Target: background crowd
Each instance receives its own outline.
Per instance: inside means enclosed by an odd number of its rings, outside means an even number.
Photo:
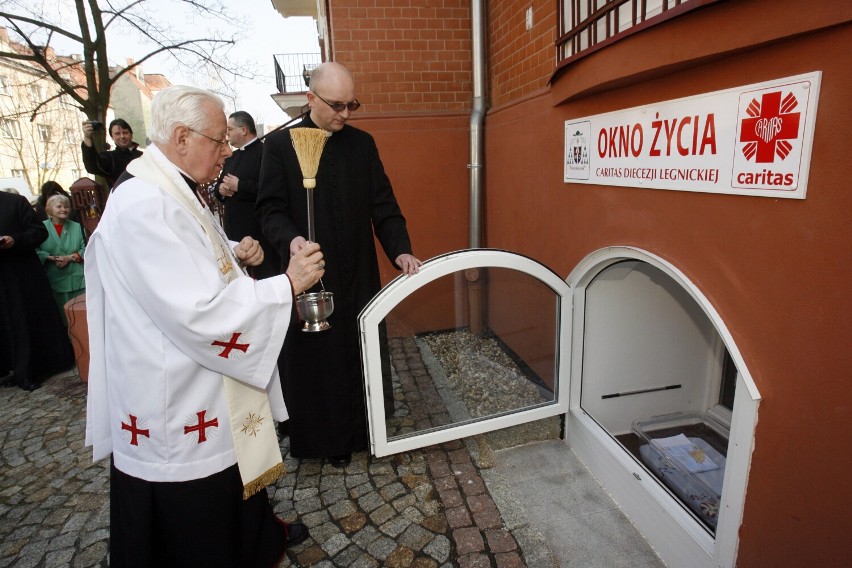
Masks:
[[[0,384],[15,385],[29,391],[37,389],[45,378],[74,366],[74,355],[68,331],[64,305],[85,291],[83,268],[85,252],[85,235],[79,221],[80,211],[72,211],[70,196],[57,182],[49,181],[42,186],[37,202],[33,206],[13,189],[0,190],[0,323]]]

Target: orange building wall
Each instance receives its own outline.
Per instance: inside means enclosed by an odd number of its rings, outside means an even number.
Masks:
[[[468,121],[466,115],[411,115],[397,119],[386,119],[359,111],[349,120],[352,125],[367,131],[375,138],[380,155],[407,223],[415,256],[424,260],[445,252],[467,248],[468,238],[468,142],[467,135]],[[399,274],[379,248],[380,272],[384,284]]]
[[[852,47],[852,24],[806,32],[734,53],[662,69],[656,67],[667,54],[651,47],[649,38],[637,36],[600,52],[598,59],[640,68],[643,72],[619,76],[593,56],[558,78],[551,92],[488,115],[486,166],[488,179],[487,246],[510,249],[537,258],[564,276],[587,254],[604,246],[632,244],[671,261],[704,292],[726,322],[764,399],[760,406],[737,563],[740,567],[789,566],[837,566],[852,553],[848,530],[852,490],[836,453],[849,446],[852,359],[848,345],[852,330],[849,275],[852,262],[852,168],[848,155],[852,122],[848,108],[852,86],[852,67],[844,56]],[[790,200],[562,183],[564,120],[814,71],[823,71],[807,200]],[[733,22],[759,21],[755,34],[784,32],[814,23],[805,17],[790,25],[791,2],[777,2],[786,21],[775,23],[758,2],[727,3],[729,25],[709,26],[698,13],[691,23],[673,21],[669,32],[683,38],[713,35],[715,48],[742,41],[742,27]],[[576,90],[595,85],[593,73],[608,73],[620,88],[595,89],[596,95],[576,96]]]
[[[551,0],[500,0],[488,3],[489,75],[490,105],[497,107],[535,92],[544,88],[555,67],[556,50],[554,46],[556,35],[557,3]],[[532,8],[533,27],[526,30],[526,10]]]
[[[555,58],[520,81],[526,59],[515,55],[523,49],[539,55],[555,48],[535,48],[532,40],[512,43],[523,23],[524,4],[500,1],[488,3],[490,112],[486,119],[485,194],[485,245],[527,254],[566,276],[586,254],[608,245],[636,245],[670,261],[698,286],[724,318],[762,395],[738,554],[738,567],[834,566],[852,554],[848,528],[852,494],[844,459],[851,427],[849,378],[852,362],[847,345],[852,334],[849,269],[852,259],[852,167],[850,159],[852,68],[847,54],[852,50],[852,3],[829,0],[812,9],[794,0],[741,0],[718,3],[646,30],[575,62],[547,83],[555,67]],[[740,86],[818,70],[823,71],[807,200],[794,200],[571,184],[563,183],[564,120]],[[364,107],[352,123],[373,133],[409,224],[416,254],[423,259],[468,245],[468,138],[466,109],[470,109],[469,47],[448,47],[452,55],[425,54],[427,61],[463,61],[457,86],[445,81],[436,107],[413,103],[406,97],[413,87],[429,93],[433,82],[423,79],[428,67],[412,61],[404,44],[354,43],[401,29],[405,39],[443,25],[412,17],[414,5],[391,0],[380,19],[362,3],[350,0],[330,6],[334,59],[353,67]],[[541,31],[551,46],[556,28],[555,13],[550,27]],[[462,15],[449,28],[470,35]],[[431,6],[422,0],[415,6],[424,17]],[[384,263],[382,275],[385,282],[396,273]],[[397,26],[404,8],[410,23]],[[534,3],[534,20],[538,26],[538,3]],[[454,7],[461,15],[467,3]]]
[[[369,113],[427,112],[432,111],[457,111],[471,107],[471,58],[470,3],[462,0],[334,0],[329,7],[329,25],[332,32],[332,51],[334,60],[346,64],[356,76],[358,83],[358,99]]]

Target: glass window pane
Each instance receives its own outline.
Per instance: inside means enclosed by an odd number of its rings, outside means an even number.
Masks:
[[[382,355],[383,393],[385,401],[385,422],[389,441],[425,432],[503,415],[556,401],[557,352],[559,297],[551,288],[528,274],[510,269],[493,267],[458,271],[438,278],[409,295],[391,310],[380,325],[379,334],[387,338]]]

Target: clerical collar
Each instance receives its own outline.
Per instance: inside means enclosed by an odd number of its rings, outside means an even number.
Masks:
[[[183,179],[187,184],[189,188],[193,193],[202,208],[206,208],[207,206],[199,191],[200,185],[190,176],[184,172],[179,168],[177,168],[180,174]]]
[[[178,170],[181,176],[187,184],[190,189],[194,191],[199,185],[193,178],[178,168]]]
[[[258,138],[256,137],[251,140],[238,149],[238,151],[242,151],[244,150],[250,145],[258,140]]]

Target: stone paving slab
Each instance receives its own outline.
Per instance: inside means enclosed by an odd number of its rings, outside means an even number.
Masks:
[[[527,566],[521,542],[542,544],[540,535],[531,534],[525,525],[508,527],[483,479],[476,444],[472,444],[474,459],[465,443],[458,441],[377,459],[364,452],[354,454],[352,464],[341,470],[317,460],[298,460],[290,457],[287,438],[281,444],[288,473],[269,489],[276,513],[286,520],[299,519],[310,527],[311,537],[288,552],[279,566],[429,568],[518,568]],[[86,387],[73,372],[49,378],[40,389],[30,393],[11,386],[0,390],[0,567],[108,567],[109,512],[109,462],[92,463],[90,450],[84,447]]]

